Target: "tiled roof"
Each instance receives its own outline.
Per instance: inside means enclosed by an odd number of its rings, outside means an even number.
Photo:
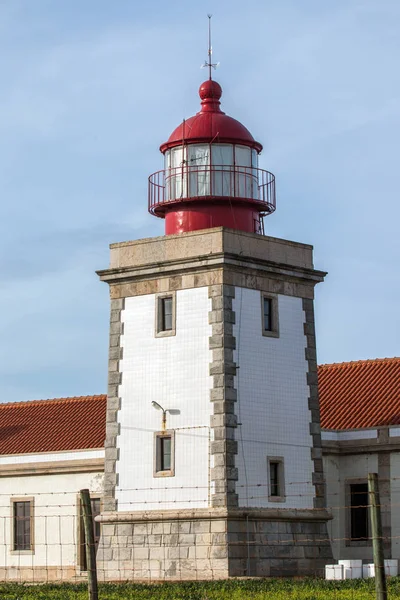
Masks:
[[[400,357],[341,363],[318,366],[318,382],[321,416],[321,428],[326,429],[349,429],[375,427],[381,425],[389,425],[400,424]]]
[[[104,447],[106,420],[106,395],[79,397],[0,404],[0,455],[67,451]],[[318,367],[318,381],[321,415],[321,428],[334,430],[364,428],[400,424],[400,357],[323,365]]]
[[[100,448],[104,447],[106,420],[106,395],[91,396],[0,404],[0,455],[65,451],[83,449]]]

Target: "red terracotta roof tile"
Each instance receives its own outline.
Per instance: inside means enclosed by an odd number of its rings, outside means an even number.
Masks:
[[[326,429],[349,429],[374,427],[382,425],[389,425],[400,424],[400,357],[395,357],[324,365],[318,366],[318,382],[321,416],[321,428]]]
[[[30,453],[53,452],[97,448],[104,447],[106,420],[106,395],[91,396],[0,404],[0,455]]]
[[[104,447],[106,420],[106,395],[78,397],[0,404],[0,455],[66,451]],[[318,367],[318,381],[322,428],[337,430],[375,427],[381,425],[389,425],[400,424],[400,357],[322,365]]]

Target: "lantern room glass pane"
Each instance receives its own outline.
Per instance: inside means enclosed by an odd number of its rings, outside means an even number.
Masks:
[[[211,148],[212,160],[212,165],[217,165],[221,166],[228,165],[233,165],[233,146],[226,144],[212,144]]]
[[[243,146],[237,145],[235,147],[235,164],[239,166],[250,167],[251,165],[251,148]]]
[[[185,154],[186,156],[186,149],[181,146],[168,150],[165,155],[165,168],[166,172],[165,181],[165,194],[166,200],[172,200],[186,196],[186,178],[185,173],[186,169],[184,159]]]
[[[244,146],[236,145],[235,148],[235,193],[236,197],[249,198],[258,198],[258,185],[257,172],[252,168],[253,156],[252,149]]]
[[[233,145],[223,144],[212,144],[211,148],[212,166],[212,195],[217,196],[229,196],[233,195],[233,185],[234,181],[233,176],[233,167],[234,163],[233,158]]]
[[[187,147],[188,181],[189,183],[188,196],[193,197],[210,195],[210,144],[203,144],[201,145],[190,145]]]

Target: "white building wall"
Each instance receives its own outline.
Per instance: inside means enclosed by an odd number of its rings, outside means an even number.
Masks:
[[[340,551],[344,529],[344,523],[342,531],[341,524],[341,519],[343,519],[344,490],[342,494],[341,486],[340,465],[340,457],[335,454],[324,456],[323,461],[324,474],[326,483],[326,497],[328,510],[332,515],[333,519],[327,522],[328,532],[332,546],[333,558],[337,560],[342,558]]]
[[[391,452],[390,459],[391,490],[391,516],[392,538],[392,558],[400,559],[400,452],[393,451],[395,452]]]
[[[310,434],[310,412],[308,408],[309,389],[307,385],[308,364],[305,358],[306,339],[303,326],[305,319],[301,298],[280,295],[278,299],[279,311],[279,338],[262,336],[261,300],[259,291],[240,288],[236,288],[234,303],[236,322],[234,329],[237,347],[235,358],[239,368],[236,384],[238,395],[236,410],[240,424],[237,430],[239,453],[237,460],[239,475],[237,489],[241,506],[296,508],[312,508],[314,492],[312,481],[313,464],[311,458],[312,438]],[[279,504],[268,501],[267,456],[284,457],[286,501]]]
[[[119,413],[120,433],[118,440],[120,457],[117,463],[118,483],[116,494],[119,510],[154,510],[205,507],[209,506],[210,446],[210,417],[212,410],[210,395],[212,380],[209,374],[209,365],[212,359],[209,343],[212,328],[207,321],[212,302],[208,297],[208,287],[176,291],[176,336],[155,337],[155,295],[149,295],[127,298],[122,315],[124,329],[121,339],[123,350],[123,360],[119,363],[123,381],[120,386],[121,408]],[[175,477],[153,477],[154,453],[154,432],[161,430],[161,412],[154,409],[151,402],[156,400],[162,407],[181,411],[178,415],[167,415],[167,429],[175,430]]]
[[[21,567],[34,568],[78,566],[78,499],[80,489],[88,488],[93,494],[97,494],[101,497],[103,489],[103,473],[89,473],[80,473],[18,476],[0,477],[0,567]],[[12,513],[11,502],[13,498],[26,499],[33,498],[34,506],[34,553],[13,552],[12,543]],[[62,460],[82,460],[84,453],[98,459],[99,452],[104,456],[104,451],[86,452],[31,455],[20,455],[17,462],[15,457],[1,457],[2,464],[21,464],[23,458],[28,468],[30,463],[38,463],[38,455],[43,460],[39,462],[52,462]],[[12,571],[8,574],[11,578]]]
[[[362,430],[352,430],[338,431],[322,430],[321,433],[322,441],[334,441],[338,442],[345,441],[349,441],[371,439],[376,439],[378,434],[377,429],[366,429]]]
[[[329,455],[324,457],[324,467],[327,489],[327,505],[333,516],[333,520],[328,525],[328,530],[331,537],[334,559],[372,559],[372,547],[350,542],[350,499],[348,491],[349,482],[359,479],[366,482],[369,472],[378,472],[378,463],[377,454],[366,454],[341,456]]]

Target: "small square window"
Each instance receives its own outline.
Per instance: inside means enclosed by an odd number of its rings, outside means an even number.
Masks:
[[[269,483],[268,481],[269,489],[269,501],[278,502],[285,502],[284,470],[284,462],[282,457],[268,457],[268,473]]]
[[[25,552],[32,553],[34,548],[33,537],[33,499],[27,499],[12,499],[12,531],[13,535],[12,548],[12,552]]]
[[[154,456],[154,477],[174,476],[174,431],[166,431],[164,432],[159,432],[155,433]]]
[[[156,331],[155,333],[156,337],[163,337],[175,335],[175,320],[176,316],[175,303],[175,293],[170,293],[166,294],[160,294],[156,296]]]
[[[270,294],[261,293],[261,312],[262,330],[262,334],[267,337],[279,337],[279,329],[278,306],[278,297]]]

